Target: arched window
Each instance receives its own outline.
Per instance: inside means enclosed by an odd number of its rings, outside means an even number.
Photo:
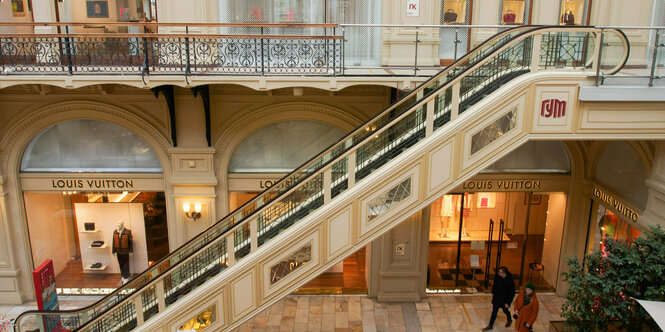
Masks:
[[[649,177],[640,158],[636,152],[627,142],[620,141],[610,143],[600,155],[596,168],[595,179],[600,183],[630,199],[640,207],[645,209],[648,196],[648,188],[644,181]]]
[[[146,142],[128,130],[118,125],[104,121],[84,119],[66,121],[55,124],[38,134],[29,144],[23,156],[21,167],[21,172],[151,172],[155,173],[162,172],[162,168],[156,154]]]
[[[520,147],[516,150],[507,155],[484,170],[480,173],[570,173],[571,169],[569,157],[563,144],[557,141],[530,141]]]
[[[343,131],[329,125],[317,122],[305,120],[289,120],[266,126],[248,136],[234,151],[229,162],[229,173],[282,173],[291,171],[337,141],[345,135]]]

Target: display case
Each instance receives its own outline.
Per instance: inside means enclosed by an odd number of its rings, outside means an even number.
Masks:
[[[148,268],[148,261],[143,204],[139,203],[75,203],[76,218],[79,235],[79,245],[84,273],[120,273],[120,268],[117,259],[112,252],[113,233],[117,227],[118,221],[123,221],[125,228],[131,230],[133,251],[130,257],[130,273],[137,273]],[[85,223],[94,223],[95,229],[90,231],[85,229]]]
[[[501,3],[500,23],[506,25],[518,25],[529,24],[529,9],[530,1],[524,0],[503,0]]]
[[[442,24],[464,24],[468,23],[467,21],[468,7],[467,0],[443,0]]]
[[[589,4],[589,0],[561,0],[560,17],[560,21],[559,21],[561,25],[582,25],[586,24],[586,18],[588,10]]]

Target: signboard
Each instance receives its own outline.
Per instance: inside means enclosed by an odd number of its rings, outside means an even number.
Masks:
[[[594,197],[602,202],[605,206],[613,209],[623,216],[627,220],[637,222],[640,214],[627,206],[621,201],[612,195],[608,193],[597,187],[594,187],[592,193]]]
[[[405,255],[405,251],[406,243],[402,242],[398,242],[396,245],[395,254],[399,256],[401,256]]]
[[[32,272],[36,296],[37,300],[38,310],[59,310],[58,300],[56,291],[54,269],[52,260],[47,260]],[[64,331],[59,316],[43,316],[43,330],[49,332]]]
[[[420,0],[407,0],[407,7],[406,16],[411,17],[418,17],[419,15],[419,8],[420,8],[419,4]]]
[[[516,242],[508,242],[507,245],[507,249],[516,249],[518,245],[518,243]]]
[[[470,248],[472,250],[484,250],[485,248],[485,241],[471,241]]]
[[[470,255],[470,266],[473,267],[480,267],[479,256],[477,255]]]

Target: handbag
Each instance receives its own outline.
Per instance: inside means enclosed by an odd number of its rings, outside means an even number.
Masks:
[[[455,23],[457,20],[458,14],[456,13],[451,9],[450,9],[444,13],[444,15],[443,19],[444,23]]]
[[[504,23],[515,23],[516,16],[513,12],[509,10],[506,14],[503,15],[503,19]]]
[[[95,223],[93,222],[88,222],[84,223],[84,229],[87,231],[94,231],[95,229]]]

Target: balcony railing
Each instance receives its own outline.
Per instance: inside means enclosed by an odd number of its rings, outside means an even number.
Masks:
[[[225,75],[254,75],[259,76],[282,75],[315,76],[429,76],[463,55],[487,36],[515,26],[491,25],[418,25],[320,24],[131,23],[106,23],[102,26],[88,23],[8,23],[0,23],[5,30],[20,27],[35,30],[51,30],[49,34],[0,34],[0,75],[15,75],[55,74],[60,75],[140,75],[144,77],[162,75],[198,76]],[[665,67],[665,27],[598,27],[604,30],[624,28],[630,31],[629,38],[637,40],[627,65],[620,73],[607,80],[598,72],[598,84],[615,84],[662,85],[662,72]],[[575,66],[569,61],[577,61],[595,51],[589,48],[588,36],[552,35],[553,40],[547,44],[560,50],[542,61],[549,67]],[[621,43],[610,36],[606,36],[599,51],[601,67],[614,62],[614,57],[620,56]],[[399,52],[390,51],[393,40],[399,47]]]
[[[72,24],[42,24],[58,27],[61,33],[45,34],[5,34],[0,36],[0,69],[3,74],[67,74],[71,75],[90,74],[187,75],[227,75],[231,74],[254,75],[336,75],[342,72],[342,36],[336,34],[337,24],[298,25],[298,29],[324,30],[324,34],[293,35],[265,34],[264,30],[290,27],[285,25],[256,26],[252,25],[233,25],[234,28],[258,28],[259,34],[205,34],[189,33],[189,26],[185,27],[185,33],[62,33],[63,29],[69,31]],[[73,24],[81,30],[92,29],[89,25]],[[129,25],[147,31],[141,24]],[[223,27],[206,25],[208,29]],[[176,27],[172,25],[158,24],[163,27]]]

